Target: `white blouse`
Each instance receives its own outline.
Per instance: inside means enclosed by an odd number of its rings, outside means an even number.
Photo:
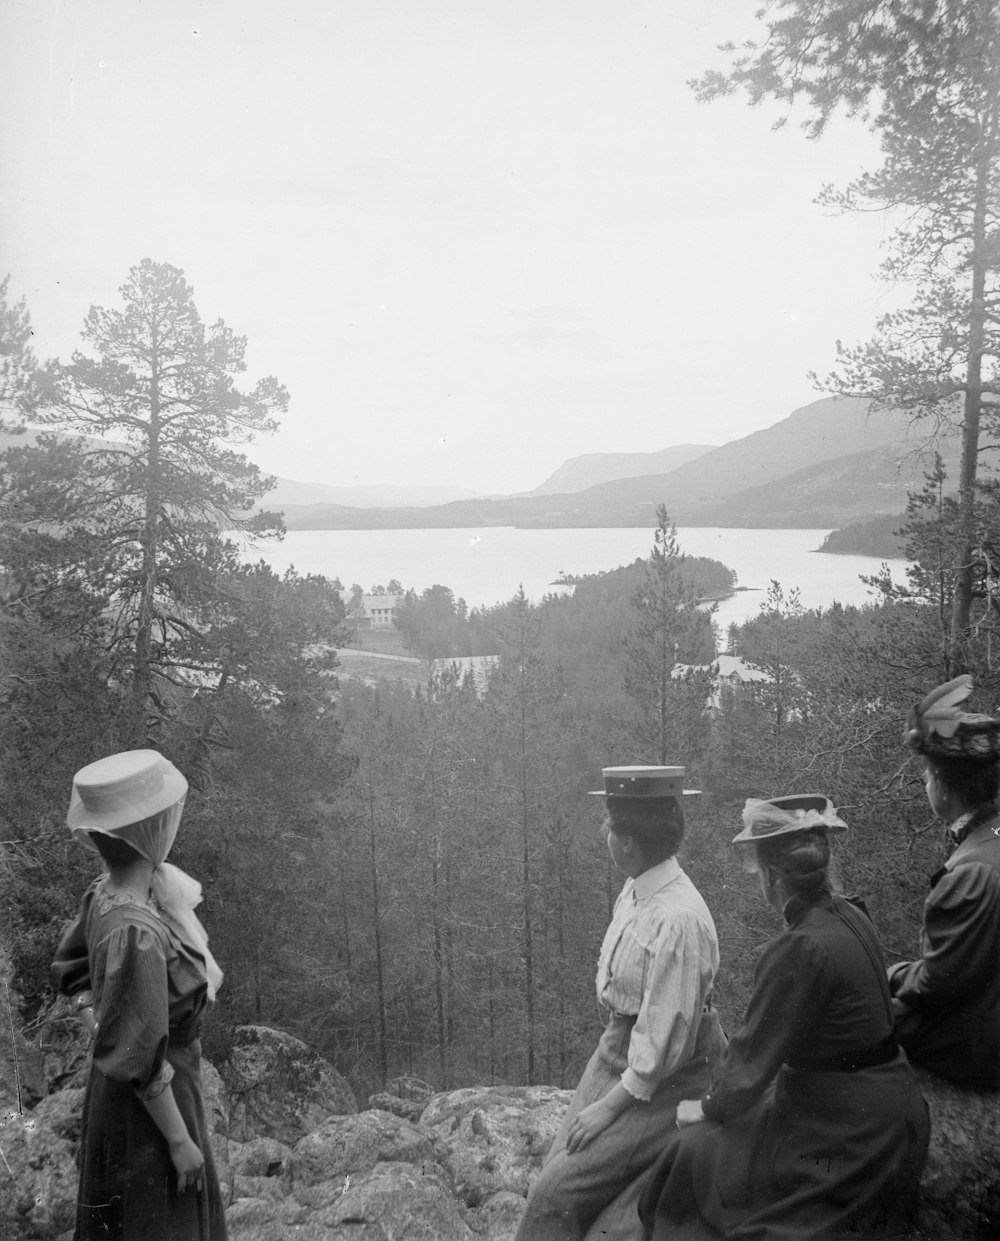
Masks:
[[[636,1016],[628,1052],[628,1065],[620,1080],[627,1091],[639,1100],[648,1101],[660,1083],[688,1062],[693,1053],[702,1012],[708,1000],[719,965],[719,947],[714,923],[705,901],[673,857],[626,881],[618,899],[600,952],[596,980],[598,1003],[616,1015]]]

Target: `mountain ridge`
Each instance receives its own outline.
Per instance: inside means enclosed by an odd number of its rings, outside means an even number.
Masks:
[[[363,510],[320,505],[285,507],[288,529],[421,528],[504,526],[545,527],[601,527],[653,525],[657,505],[664,504],[676,525],[723,525],[803,527],[832,526],[905,507],[906,493],[921,477],[929,437],[914,434],[911,420],[898,411],[873,410],[868,401],[854,398],[824,398],[794,411],[776,423],[683,462],[671,471],[604,481],[578,492],[538,493],[460,500],[436,507]],[[937,443],[947,465],[956,461],[957,436],[953,435]]]

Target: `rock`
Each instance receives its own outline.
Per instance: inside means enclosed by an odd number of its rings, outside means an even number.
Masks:
[[[206,1117],[213,1158],[224,1204],[228,1205],[233,1199],[233,1174],[230,1161],[229,1125],[229,1106],[225,1087],[220,1074],[211,1063],[203,1060],[201,1066],[201,1080]]]
[[[525,1208],[525,1198],[520,1194],[509,1191],[499,1191],[489,1197],[477,1208],[469,1213],[469,1222],[479,1241],[512,1241]]]
[[[380,1092],[369,1097],[367,1109],[386,1111],[403,1118],[414,1122],[418,1121],[426,1105],[426,1100],[419,1099],[403,1098],[384,1092]]]
[[[284,1032],[260,1026],[242,1026],[235,1029],[233,1046],[221,1073],[229,1095],[229,1138],[243,1143],[257,1136],[275,1137],[290,1147],[332,1115],[357,1114],[357,1104],[346,1080],[325,1060],[299,1040]]]
[[[245,1143],[231,1143],[231,1165],[234,1175],[245,1177],[262,1178],[266,1177],[279,1178],[284,1171],[292,1152],[291,1148],[273,1138],[257,1138]]]
[[[269,1202],[282,1202],[288,1197],[287,1187],[281,1177],[275,1176],[245,1176],[235,1173],[233,1181],[234,1200],[245,1199],[263,1200]]]
[[[419,1101],[423,1103],[428,1102],[435,1092],[429,1084],[421,1079],[411,1076],[400,1076],[389,1080],[385,1086],[385,1093],[403,1100]]]
[[[922,1180],[920,1227],[922,1236],[935,1241],[966,1241],[973,1238],[997,1238],[1000,1233],[1000,1093],[979,1093],[963,1089],[921,1070],[916,1070],[930,1110],[931,1134],[928,1159]]]
[[[305,1189],[320,1187],[322,1196],[308,1195],[309,1203],[314,1206],[329,1200],[330,1194],[340,1195],[348,1179],[353,1180],[382,1163],[403,1163],[421,1165],[435,1161],[434,1145],[427,1134],[405,1120],[383,1111],[364,1111],[354,1116],[332,1117],[297,1143],[286,1165],[285,1177],[298,1199],[303,1200]]]
[[[309,1210],[292,1201],[276,1201],[269,1199],[240,1197],[234,1202],[227,1212],[226,1219],[230,1241],[289,1241],[292,1237],[301,1241],[321,1241],[330,1235],[311,1219]]]
[[[478,1207],[499,1191],[510,1191],[525,1196],[559,1127],[573,1092],[552,1087],[535,1086],[465,1089],[435,1095],[421,1115],[420,1128],[432,1134],[444,1149],[443,1161],[454,1179],[456,1193],[467,1206]]]
[[[475,1235],[468,1226],[440,1168],[433,1164],[421,1167],[400,1163],[382,1163],[349,1185],[329,1207],[316,1213],[314,1221],[327,1227],[324,1241],[474,1241]]]
[[[4,1116],[0,1136],[3,1158],[0,1176],[0,1235],[7,1236],[18,1224],[29,1224],[40,1236],[52,1236],[72,1228],[75,1219],[78,1179],[73,1142],[64,1134],[71,1121],[72,1101],[57,1101],[46,1107],[40,1105],[39,1114],[29,1112],[20,1116],[9,1114]]]
[[[85,1089],[81,1087],[65,1089],[47,1096],[38,1103],[31,1114],[38,1123],[51,1126],[54,1133],[70,1142],[74,1150],[80,1138]]]

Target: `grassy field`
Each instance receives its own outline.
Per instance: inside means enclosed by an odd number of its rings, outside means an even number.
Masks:
[[[393,628],[352,632],[351,640],[346,650],[398,656],[412,657],[412,653],[404,647],[401,635]]]

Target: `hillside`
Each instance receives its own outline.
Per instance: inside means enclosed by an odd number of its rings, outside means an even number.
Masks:
[[[349,507],[359,509],[408,507],[415,508],[445,504],[454,500],[473,498],[481,493],[455,486],[402,486],[382,485],[360,486],[336,486],[314,483],[304,483],[277,476],[275,488],[262,499],[260,507],[271,508],[325,504]]]
[[[712,451],[713,446],[685,444],[671,447],[656,452],[636,453],[592,453],[570,458],[540,485],[524,495],[533,496],[576,493],[602,483],[645,475],[667,473]]]
[[[926,465],[919,451],[924,445],[902,415],[882,412],[869,414],[866,401],[825,399],[806,406],[772,426],[707,452],[665,474],[651,474],[605,482],[575,493],[526,495],[465,500],[423,509],[360,509],[319,505],[285,508],[287,528],[424,528],[505,526],[578,528],[652,525],[656,506],[663,502],[677,525],[823,527],[905,507],[906,490],[919,480]],[[958,444],[953,440],[938,445],[947,463],[953,464]]]

